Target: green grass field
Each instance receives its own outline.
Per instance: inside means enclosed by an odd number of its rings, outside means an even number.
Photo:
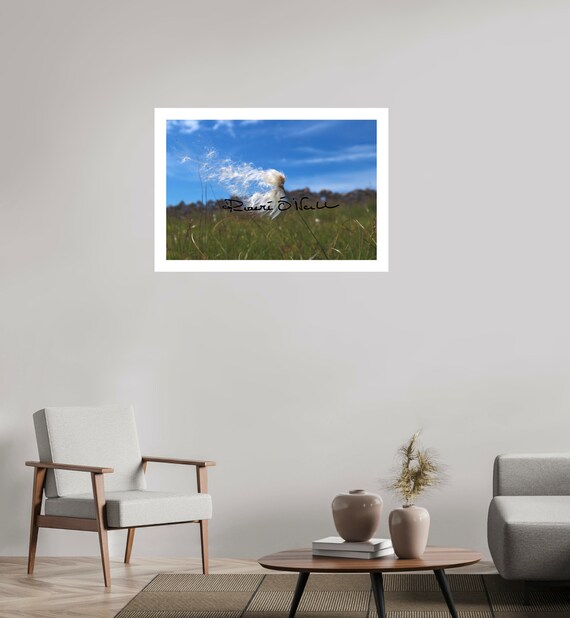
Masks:
[[[238,213],[220,209],[194,208],[182,215],[169,208],[167,212],[167,260],[317,260],[322,259],[345,260],[376,260],[376,203],[359,204],[342,205],[335,209],[314,211],[302,211],[292,210],[282,213],[273,220],[257,213]]]

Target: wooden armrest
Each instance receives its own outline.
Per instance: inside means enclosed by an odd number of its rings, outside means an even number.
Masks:
[[[184,459],[168,458],[152,457],[142,456],[142,462],[145,463],[150,462],[163,463],[174,464],[187,465],[191,465],[199,467],[204,467],[215,466],[217,462],[205,460],[188,460]]]
[[[26,461],[25,465],[37,468],[48,469],[58,469],[91,473],[96,474],[102,474],[114,472],[113,468],[99,467],[68,464],[63,464],[46,462]]]

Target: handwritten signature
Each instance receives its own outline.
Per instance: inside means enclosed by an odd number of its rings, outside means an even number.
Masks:
[[[331,206],[325,201],[324,202],[317,200],[313,204],[308,202],[309,196],[303,196],[297,201],[294,197],[291,202],[285,198],[280,198],[275,207],[270,199],[266,204],[254,205],[244,205],[243,201],[236,199],[225,199],[225,204],[221,207],[231,212],[272,211],[276,209],[282,212],[293,208],[296,210],[311,210],[332,209],[337,208],[339,204]]]

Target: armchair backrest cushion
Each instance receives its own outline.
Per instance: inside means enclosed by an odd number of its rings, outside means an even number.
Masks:
[[[117,491],[146,488],[133,410],[131,406],[115,406],[93,407],[49,407],[38,411],[33,416],[40,460],[44,462],[96,466],[113,468],[115,472],[105,475],[105,488],[109,491]],[[60,497],[92,491],[91,475],[87,473],[61,470],[48,470],[45,492],[48,497]]]
[[[561,454],[520,454],[500,455],[495,459],[493,477],[493,496],[531,496],[535,495],[550,496],[570,495],[570,454],[565,453]]]

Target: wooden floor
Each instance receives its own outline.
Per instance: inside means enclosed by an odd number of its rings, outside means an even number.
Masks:
[[[156,558],[133,558],[131,564],[126,565],[119,561],[111,561],[112,586],[110,590],[104,589],[100,559],[95,557],[77,558],[37,558],[34,576],[28,576],[26,572],[26,559],[22,557],[0,557],[0,618],[14,618],[23,617],[46,618],[76,617],[89,618],[112,618],[125,605],[157,574],[168,572],[201,573],[200,561],[196,559]],[[254,561],[231,559],[210,559],[211,573],[237,573],[268,572]],[[474,566],[453,570],[457,572],[495,573],[492,563],[482,562]]]

